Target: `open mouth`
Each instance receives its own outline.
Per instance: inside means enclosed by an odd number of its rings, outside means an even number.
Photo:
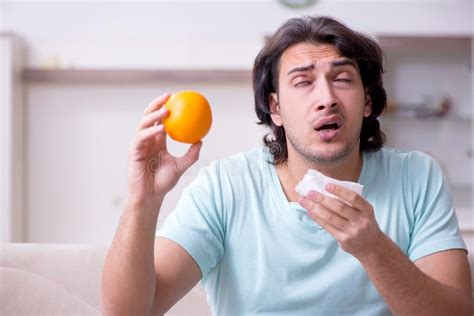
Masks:
[[[340,125],[338,123],[334,122],[334,123],[325,124],[317,128],[314,129],[317,131],[327,131],[336,130],[340,128]]]
[[[342,121],[340,117],[335,115],[336,116],[327,117],[319,120],[315,128],[314,128],[320,138],[325,141],[330,141],[336,137],[339,133],[342,123]]]

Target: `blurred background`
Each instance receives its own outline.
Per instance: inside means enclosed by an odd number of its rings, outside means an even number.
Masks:
[[[184,187],[212,160],[261,146],[261,138],[267,131],[256,125],[251,80],[253,61],[267,37],[288,18],[306,15],[328,15],[338,18],[349,26],[375,38],[384,49],[386,71],[384,79],[389,98],[389,109],[381,118],[388,146],[427,152],[440,162],[451,188],[462,233],[470,249],[471,271],[474,250],[472,130],[473,106],[473,31],[474,9],[472,0],[363,1],[359,0],[147,1],[0,1],[0,241],[54,244],[107,245],[112,241],[126,197],[127,151],[145,107],[159,94],[186,89],[198,90],[207,97],[212,106],[214,123],[204,142],[200,160],[186,173],[164,202],[158,224],[158,228],[176,204]],[[35,251],[8,252],[2,260],[13,260],[11,266],[31,263],[31,271],[51,271],[53,281],[61,278],[88,282],[78,294],[100,309],[100,260],[87,260],[81,269],[68,269],[90,253],[74,246],[60,256],[46,246]],[[170,315],[209,314],[203,291],[197,287],[171,310]],[[51,295],[45,306],[53,307],[68,300],[51,294],[56,293],[41,283],[36,293]],[[171,140],[167,143],[172,154],[181,155],[188,148]],[[29,302],[33,286],[21,285],[14,298],[25,292]],[[15,277],[8,287],[13,288],[19,283]],[[44,311],[36,304],[30,304],[36,312]],[[15,313],[19,312],[24,300],[20,299]],[[61,288],[77,288],[66,282]]]
[[[165,201],[160,217],[159,226],[173,208],[184,187],[212,160],[260,146],[265,130],[256,124],[250,75],[254,59],[267,37],[287,18],[304,15],[331,15],[357,30],[367,33],[378,40],[385,52],[385,83],[389,97],[389,110],[382,117],[382,129],[387,133],[387,145],[405,149],[422,150],[432,155],[441,163],[452,189],[462,230],[470,244],[474,234],[472,211],[472,143],[473,71],[472,67],[473,1],[466,0],[370,1],[278,1],[274,0],[234,1],[4,1],[0,2],[0,173],[1,241],[56,243],[106,244],[112,241],[126,196],[126,173],[127,151],[144,109],[152,99],[163,93],[187,89],[199,90],[209,99],[214,113],[214,124],[204,143],[200,161],[186,174]],[[187,147],[169,140],[170,151],[180,156]]]

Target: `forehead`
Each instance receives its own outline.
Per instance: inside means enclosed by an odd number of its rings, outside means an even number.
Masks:
[[[284,73],[291,68],[310,64],[314,64],[316,67],[325,65],[332,61],[344,58],[335,47],[329,44],[319,44],[303,42],[289,47],[283,53],[280,60],[280,67],[281,73]]]

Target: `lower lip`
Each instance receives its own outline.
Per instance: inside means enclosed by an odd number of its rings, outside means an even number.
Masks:
[[[337,129],[327,130],[316,131],[316,132],[321,139],[325,141],[330,141],[333,139],[339,134],[340,128]]]

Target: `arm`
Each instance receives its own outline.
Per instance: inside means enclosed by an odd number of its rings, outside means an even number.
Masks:
[[[300,202],[308,211],[309,216],[329,232],[339,243],[342,249],[351,254],[359,260],[382,297],[395,315],[472,315],[472,309],[469,266],[465,252],[461,250],[453,250],[436,253],[420,259],[414,264],[407,258],[390,238],[381,232],[375,220],[373,209],[369,203],[356,193],[336,185],[329,185],[325,189],[346,201],[352,206],[313,191],[305,198],[301,198]]]
[[[201,278],[201,272],[198,266],[194,260],[181,246],[174,242],[165,238],[157,237],[155,243],[155,262],[156,286],[154,298],[153,315],[162,315],[166,312],[177,302],[194,287]]]
[[[166,136],[161,121],[168,113],[163,106],[170,95],[165,94],[153,101],[147,109],[138,127],[137,134],[130,148],[128,167],[128,198],[119,223],[117,231],[106,258],[102,278],[102,306],[104,315],[141,315],[162,314],[190,290],[201,277],[199,267],[186,252],[176,244],[170,241],[155,238],[156,224],[162,202],[166,194],[175,186],[183,172],[198,159],[201,143],[194,144],[182,158],[175,158],[168,153],[166,145]]]
[[[422,258],[412,263],[390,239],[384,235],[372,252],[358,258],[380,294],[395,315],[473,315],[471,296],[470,273],[467,257],[464,250],[451,250],[439,252]]]

